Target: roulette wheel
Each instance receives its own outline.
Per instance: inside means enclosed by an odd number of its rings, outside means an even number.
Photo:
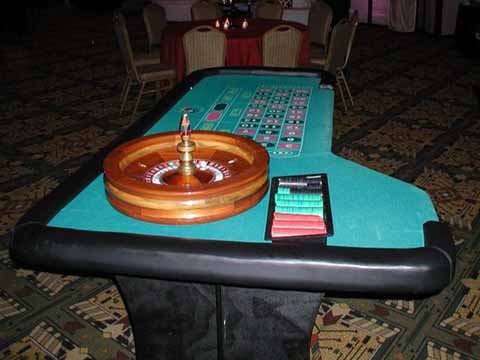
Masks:
[[[269,156],[263,146],[247,138],[226,133],[210,131],[199,131],[191,132],[187,114],[183,114],[179,132],[170,132],[138,138],[121,145],[112,151],[104,160],[104,183],[108,200],[112,206],[124,214],[145,221],[164,224],[192,224],[209,222],[232,216],[251,208],[261,200],[268,188],[268,170]]]

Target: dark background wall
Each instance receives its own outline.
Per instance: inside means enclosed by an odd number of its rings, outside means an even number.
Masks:
[[[349,17],[349,12],[351,3],[350,0],[322,0],[326,3],[331,7],[334,13],[333,24],[336,24],[340,19]]]

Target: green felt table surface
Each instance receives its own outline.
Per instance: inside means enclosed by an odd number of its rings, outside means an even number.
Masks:
[[[292,86],[311,87],[312,92],[307,115],[306,126],[300,155],[291,157],[272,156],[270,160],[270,177],[314,173],[327,173],[328,177],[334,234],[326,240],[328,245],[376,248],[411,248],[424,246],[423,225],[426,221],[438,219],[429,196],[421,189],[339,157],[330,152],[331,148],[334,94],[332,90],[319,88],[317,79],[286,77],[231,75],[218,75],[203,79],[196,85],[149,130],[147,134],[176,130],[182,109],[187,106],[197,109],[190,117],[193,128],[218,100],[219,93],[226,87],[252,91],[260,84],[275,86]],[[109,204],[104,193],[103,177],[101,174],[51,219],[49,226],[98,231],[106,231],[215,240],[257,242],[264,243],[265,229],[269,194],[250,210],[230,218],[205,224],[176,226],[155,224],[136,220],[120,213]]]

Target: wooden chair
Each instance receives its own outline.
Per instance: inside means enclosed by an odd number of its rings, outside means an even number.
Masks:
[[[333,11],[331,7],[326,3],[320,0],[313,3],[310,12],[308,24],[310,35],[310,39],[311,43],[320,47],[320,50],[326,53],[328,46],[329,35],[330,35],[333,16]]]
[[[301,31],[290,25],[280,25],[271,29],[265,33],[262,39],[262,60],[263,66],[282,67],[297,67],[301,44],[302,39],[302,35]]]
[[[338,22],[333,29],[328,49],[328,53],[325,57],[313,58],[311,60],[311,65],[318,66],[335,76],[337,85],[341,96],[345,111],[348,112],[348,108],[345,99],[343,91],[343,87],[344,85],[352,107],[354,104],[353,99],[343,70],[344,70],[348,62],[358,22],[358,18],[355,14],[351,19],[343,19]]]
[[[217,3],[212,1],[206,0],[199,0],[192,5],[191,10],[191,16],[193,21],[202,20],[209,20],[221,18],[223,14]]]
[[[158,97],[160,92],[171,89],[176,81],[176,72],[174,68],[164,65],[159,62],[152,64],[135,62],[132,48],[127,30],[124,16],[118,12],[114,12],[114,28],[127,73],[127,77],[122,90],[121,97],[121,104],[120,113],[122,113],[132,84],[136,83],[140,84],[140,88],[131,118],[134,119],[141,97],[145,94],[150,94],[155,93]],[[146,89],[147,85],[154,83],[155,87],[152,89]]]
[[[146,29],[148,41],[148,51],[151,53],[154,47],[159,47],[162,39],[162,35],[165,28],[167,24],[165,9],[161,6],[155,3],[151,3],[144,7],[143,12],[143,17]],[[160,54],[157,55],[160,56]]]
[[[268,19],[274,19],[278,20],[282,19],[283,11],[283,7],[278,0],[265,0],[258,3],[255,8],[255,18]]]
[[[186,65],[186,73],[187,75],[194,71],[201,69],[215,67],[220,67],[225,66],[226,46],[226,37],[224,33],[211,26],[203,25],[204,26],[199,26],[185,33],[183,37],[183,43]]]

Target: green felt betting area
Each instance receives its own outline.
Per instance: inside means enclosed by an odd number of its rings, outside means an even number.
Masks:
[[[185,109],[191,109],[189,116],[192,128],[198,130],[204,130],[225,131],[237,134],[248,135],[255,140],[262,136],[268,136],[261,131],[276,131],[273,127],[279,125],[277,139],[273,141],[259,141],[266,143],[275,142],[276,147],[267,148],[272,158],[283,158],[300,156],[326,151],[330,151],[332,135],[333,91],[325,89],[319,89],[318,79],[291,77],[257,76],[230,75],[209,77],[199,83],[189,92],[155,125],[146,134],[152,134],[178,129],[178,123],[181,115]],[[288,149],[284,150],[292,154],[280,154],[281,150],[278,146],[282,143],[287,144],[289,139],[295,140],[301,137],[301,143],[295,141],[290,144],[301,146],[301,155],[294,150]],[[304,101],[307,105],[293,105],[296,92],[304,93],[309,92],[308,100]],[[288,126],[304,126],[301,136],[286,136]],[[257,113],[249,113],[249,109],[261,110],[263,113],[257,128],[241,126],[256,126],[255,119],[247,117]],[[285,111],[284,115],[287,119],[281,124],[272,124],[266,122],[278,120],[273,116],[279,116],[278,111]],[[208,121],[208,116],[217,113],[222,117],[215,121]],[[294,119],[300,115],[293,111],[306,111],[303,120]],[[279,93],[284,93],[290,90],[289,100],[282,100],[286,96],[275,96]],[[291,102],[294,109],[283,109],[278,107],[287,106],[286,101]],[[227,105],[223,110],[215,110],[216,105]],[[243,130],[253,130],[251,134],[240,132]],[[268,88],[272,94],[266,94]],[[288,116],[295,117],[289,121]],[[304,106],[308,109],[297,109]],[[266,108],[257,108],[262,105]],[[256,108],[249,107],[250,104]]]
[[[326,173],[328,176],[334,235],[327,238],[327,245],[379,248],[411,248],[424,246],[423,223],[430,220],[438,220],[430,199],[425,192],[413,186],[341,158],[331,153],[333,106],[334,94],[331,89],[318,87],[318,79],[288,76],[238,75],[215,75],[203,79],[179,100],[146,134],[151,134],[178,129],[178,123],[183,109],[190,108],[190,120],[194,129],[209,122],[207,115],[217,113],[210,118],[221,128],[213,129],[236,132],[245,119],[250,102],[258,89],[289,89],[294,92],[298,89],[305,93],[307,88],[309,99],[299,146],[295,147],[293,152],[283,151],[278,142],[270,148],[270,176],[299,175],[313,173]],[[268,194],[252,209],[227,219],[206,224],[174,226],[148,223],[125,216],[111,207],[105,196],[102,176],[99,176],[71,201],[49,222],[49,226],[97,231],[117,232],[229,241],[264,242],[266,219],[268,204]],[[225,88],[233,95],[229,102],[222,98],[219,112],[214,108],[225,94]],[[261,121],[252,137],[261,136]]]

